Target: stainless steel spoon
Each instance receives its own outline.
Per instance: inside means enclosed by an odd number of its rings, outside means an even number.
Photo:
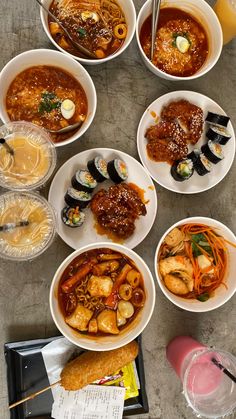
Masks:
[[[44,5],[40,0],[36,0],[36,1],[52,18],[62,29],[70,40],[74,47],[87,57],[95,59],[97,59],[97,57],[94,53],[90,51],[74,40],[68,31],[64,26],[53,13],[49,10]]]
[[[54,130],[46,129],[49,133],[56,134],[64,134],[69,132],[75,130],[75,129],[80,127],[84,121],[83,120],[76,122],[76,123],[60,129],[58,130]]]

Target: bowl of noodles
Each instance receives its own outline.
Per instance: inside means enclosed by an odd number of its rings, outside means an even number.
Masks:
[[[120,244],[100,242],[82,247],[75,251],[64,260],[56,272],[52,281],[50,292],[50,308],[53,319],[57,327],[66,338],[76,345],[88,350],[102,351],[115,349],[124,346],[136,338],[146,327],[153,313],[155,302],[155,285],[151,272],[143,259],[132,250]]]
[[[152,0],[147,0],[143,5],[137,17],[136,32],[136,38],[140,54],[143,61],[147,68],[156,75],[162,78],[175,81],[182,80],[191,80],[202,76],[212,69],[219,59],[222,50],[223,40],[221,25],[214,11],[205,0],[187,0],[181,1],[173,0],[169,0],[162,2],[159,16],[154,49],[152,60],[151,59],[151,24]]]
[[[76,42],[93,54],[94,58],[91,58],[81,53],[70,41],[58,24],[41,8],[40,15],[43,27],[48,37],[55,47],[82,63],[92,65],[100,64],[110,60],[120,55],[129,45],[134,35],[136,22],[136,11],[132,0],[42,0],[43,4],[52,12],[68,31],[72,38]]]
[[[177,306],[185,310],[193,312],[206,312],[218,308],[224,304],[232,297],[236,290],[235,274],[236,264],[236,237],[230,229],[220,222],[214,219],[203,217],[193,217],[181,220],[169,228],[162,237],[157,247],[155,255],[155,271],[157,280],[160,287],[165,296],[173,303]]]

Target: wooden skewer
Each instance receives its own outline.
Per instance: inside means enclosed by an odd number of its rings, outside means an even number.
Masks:
[[[43,393],[56,386],[57,385],[59,385],[61,381],[58,381],[46,387],[34,393],[33,393],[25,398],[22,399],[10,405],[9,404],[9,409],[11,409],[25,402],[26,401],[33,399],[37,396]]]

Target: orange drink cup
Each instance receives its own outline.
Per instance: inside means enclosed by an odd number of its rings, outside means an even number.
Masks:
[[[222,27],[223,35],[223,43],[226,44],[233,39],[236,35],[236,0],[217,0],[217,1],[214,7],[214,11],[215,11],[218,17]]]

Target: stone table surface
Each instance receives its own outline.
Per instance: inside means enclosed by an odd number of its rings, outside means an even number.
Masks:
[[[207,75],[194,81],[170,82],[155,76],[147,70],[140,58],[135,39],[120,57],[105,64],[87,68],[95,83],[98,99],[97,111],[93,124],[81,139],[68,146],[58,149],[58,167],[75,154],[94,147],[111,147],[128,153],[138,159],[136,144],[136,134],[138,123],[144,111],[151,102],[161,95],[174,90],[193,90],[211,97],[231,116],[236,127],[236,102],[235,98],[236,78],[236,41],[232,42],[225,47],[217,64]],[[236,327],[236,296],[222,307],[210,313],[196,314],[181,310],[168,301],[157,286],[156,304],[153,316],[143,335],[143,345],[146,379],[146,386],[150,409],[148,414],[138,417],[154,419],[191,419],[195,417],[187,406],[181,393],[181,384],[166,361],[165,348],[170,339],[176,335],[190,335],[207,345],[215,345],[236,355],[235,331]],[[37,259],[29,263],[13,263],[0,261],[0,320],[1,324],[0,343],[0,419],[9,419],[6,374],[3,346],[5,342],[54,336],[58,333],[50,314],[48,298],[50,284],[54,273],[59,264],[73,251],[58,237],[49,250]],[[176,194],[156,185],[159,206],[157,215],[153,228],[145,240],[134,250],[145,259],[153,273],[153,258],[158,241],[167,228],[182,218],[199,215],[215,218],[236,232],[236,168],[235,163],[226,178],[216,187],[204,193],[187,196]],[[16,55],[24,51],[37,48],[53,48],[44,32],[40,21],[38,5],[32,0],[0,0],[0,69]],[[138,12],[144,0],[134,0]]]

